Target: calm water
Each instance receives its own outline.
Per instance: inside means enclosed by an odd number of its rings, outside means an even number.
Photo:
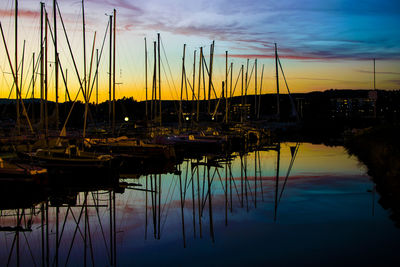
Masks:
[[[235,154],[232,160],[218,159],[187,160],[177,167],[181,174],[150,175],[124,181],[123,189],[116,192],[93,188],[87,193],[66,189],[62,195],[52,196],[47,209],[36,199],[29,208],[1,210],[0,227],[17,226],[17,215],[21,220],[21,228],[29,231],[0,231],[0,265],[17,265],[18,254],[21,266],[41,266],[43,261],[55,266],[58,258],[58,265],[84,266],[86,260],[87,265],[109,266],[113,260],[120,266],[143,265],[301,265],[388,265],[399,266],[400,231],[389,218],[389,212],[379,205],[379,195],[374,192],[374,185],[363,166],[355,158],[348,156],[343,147],[329,147],[322,145],[300,144],[297,151],[294,143],[285,143],[277,150],[253,152],[246,155]],[[54,207],[55,198],[64,203],[69,199],[73,206]],[[41,224],[48,216],[48,224]],[[59,242],[57,250],[57,235]]]

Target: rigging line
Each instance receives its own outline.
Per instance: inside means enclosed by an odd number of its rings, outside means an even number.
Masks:
[[[165,69],[163,60],[161,60],[161,63],[164,74],[164,76],[167,82],[169,88],[171,89],[171,86],[166,72]],[[177,94],[176,92],[174,93]],[[177,95],[175,96],[178,97]]]
[[[33,262],[34,266],[37,266],[36,262],[34,258],[34,255],[33,255],[31,247],[29,243],[26,235],[25,232],[22,232],[26,241],[26,242],[28,249],[29,252]]]
[[[221,101],[224,96],[221,91],[221,97],[216,99],[218,99],[217,106],[216,104],[215,109],[212,115],[212,117],[215,117],[216,113],[217,114],[219,106]]]
[[[238,200],[241,201],[239,192],[236,184],[235,179],[232,172],[232,168],[229,168],[230,178],[231,182],[232,181],[237,194]]]
[[[5,75],[6,73],[3,68],[4,67],[0,66],[0,71],[1,71],[3,76],[3,80],[6,84],[6,87],[9,88],[11,87],[8,81],[8,80]],[[12,85],[13,87],[14,85],[14,80]]]
[[[24,77],[23,72],[30,73],[31,64],[29,64],[28,65],[28,69],[26,70],[25,71],[23,67],[21,73],[20,85],[20,88],[24,88],[26,84],[26,81],[30,75],[26,75],[24,80]],[[22,58],[22,66],[24,66],[25,58],[26,48],[25,50],[26,40],[24,40],[24,44]],[[29,61],[29,63],[32,61],[29,59],[28,63]],[[22,95],[22,91],[21,89],[21,93]]]
[[[78,229],[80,234],[82,238],[83,239],[84,239],[84,235],[81,230],[79,226],[80,221],[77,221],[75,216],[71,208],[71,214],[73,218],[75,223],[78,225]],[[81,206],[84,208],[84,205]]]
[[[87,194],[85,194],[85,198],[84,202],[82,206],[81,212],[80,212],[78,220],[77,225],[75,228],[73,236],[70,247],[68,253],[67,258],[65,264],[65,266],[67,266],[70,256],[72,250],[78,228],[81,233],[79,226],[80,221],[82,216],[85,205],[87,201]],[[76,222],[75,217],[75,216],[74,215],[73,217]],[[73,213],[71,209],[71,214],[73,215]],[[81,234],[82,236],[82,233]]]
[[[96,213],[99,223],[103,239],[106,249],[107,253],[107,257],[109,261],[110,260],[110,256],[109,251],[106,240],[103,227],[101,221],[98,208],[96,208]],[[96,201],[94,197],[93,192],[92,193],[92,197],[94,202],[97,207],[98,203],[96,203]]]
[[[34,77],[31,77],[30,82],[28,86],[28,90],[27,90],[25,98],[28,98],[28,94],[31,88],[31,86],[33,86],[34,85],[36,80],[35,81]],[[36,61],[34,69],[35,77],[36,75],[36,71],[39,66],[40,56],[41,53],[39,53],[39,56]],[[30,70],[29,68],[28,72]]]
[[[92,84],[90,93],[89,98],[89,100],[92,93],[95,83],[96,79],[98,75],[98,68],[100,64],[103,52],[103,50],[105,43],[108,32],[108,29],[110,25],[110,21],[109,20],[105,31],[105,32],[101,49],[99,57],[99,59],[96,70],[95,75],[93,79],[93,83]]]
[[[253,193],[251,189],[250,183],[250,179],[248,179],[247,172],[246,170],[246,182],[245,182],[248,186],[247,190],[248,189],[250,194],[251,200],[255,202],[254,200],[256,199],[253,197]]]
[[[161,211],[162,215],[164,212],[164,211],[167,201],[168,203],[168,200],[169,196],[171,201],[174,194],[178,181],[176,180],[174,185],[172,188],[173,183],[170,184],[167,194],[166,199],[166,203],[164,203],[164,205]],[[167,208],[166,214],[168,214],[168,211],[170,207],[171,203],[170,202]],[[171,187],[172,189],[172,194],[171,191]]]
[[[21,60],[18,65],[17,72],[20,73],[20,69],[22,69],[21,72],[21,82],[19,87],[22,95],[22,91],[21,88],[23,88],[22,86],[26,84],[24,83],[23,82],[23,65],[24,61],[25,45],[25,41],[24,39],[24,44],[23,55],[21,59]],[[9,94],[8,98],[9,100],[13,91],[14,85],[15,87],[15,80],[12,85],[12,87]],[[29,67],[27,71],[28,73],[31,65],[29,64],[28,63]]]
[[[15,234],[14,237],[10,250],[9,256],[8,257],[7,266],[11,265],[10,264],[11,258],[13,254],[15,244],[16,240],[17,234]],[[17,219],[18,221],[18,218]]]
[[[87,83],[89,87],[92,73],[93,63],[95,52],[95,48],[97,32],[95,30],[94,35],[94,36],[92,48],[91,58],[89,70],[89,77],[87,81],[84,82],[88,82]],[[90,101],[90,95],[92,94],[89,94],[88,101]],[[93,83],[95,80],[96,79],[93,79]]]
[[[175,96],[178,100],[179,98],[177,94],[176,90],[171,90],[172,88],[169,81],[167,74],[165,70],[164,63],[162,59],[161,58],[161,63],[164,74],[164,76],[167,82],[167,84],[170,90],[169,91],[171,96],[174,97],[172,96],[172,92],[176,93],[175,94]],[[176,113],[178,110],[177,104],[173,100],[175,109]]]
[[[283,68],[280,61],[279,57],[278,56],[278,61],[282,74],[283,77],[285,82],[289,97],[289,98],[291,102],[292,108],[294,112],[295,113],[298,120],[299,120],[299,118],[295,104],[290,92],[286,78],[284,73]]]
[[[72,214],[72,211],[70,207],[71,206],[68,206],[67,211],[65,216],[64,221],[62,226],[60,235],[58,239],[59,239],[58,242],[60,245],[62,237],[64,232],[67,220],[69,213],[70,209]],[[52,265],[56,264],[55,263],[56,258],[53,259],[53,263]]]
[[[83,85],[77,67],[74,56],[73,55],[72,50],[68,37],[65,27],[64,23],[60,10],[58,3],[57,1],[56,3],[59,15],[64,32],[67,42],[68,46],[73,62],[74,67],[80,86],[76,99],[75,99],[73,104],[67,117],[60,133],[61,133],[66,130],[66,126],[70,117],[71,114],[74,106],[75,106],[76,100],[79,95],[79,92],[83,92],[82,93],[84,97],[85,103],[88,103],[88,101],[85,93],[83,89]]]
[[[240,67],[238,74],[235,84],[231,97],[232,98],[233,97],[238,83],[241,73],[241,69]]]
[[[0,27],[3,43],[5,47],[7,57],[12,74],[14,78],[14,81],[16,81],[17,77],[13,67],[11,61],[4,34],[1,22],[0,23]],[[18,93],[22,107],[23,111],[23,114],[26,118],[27,122],[28,122],[31,133],[35,133],[33,129],[28,115],[22,98],[21,92],[18,88],[18,84],[15,84],[16,88],[16,92]]]
[[[248,83],[246,84],[245,93],[246,91],[245,95],[247,96],[247,91],[249,86],[252,79],[253,72],[255,67],[255,65],[254,63],[249,77],[248,78]]]
[[[60,58],[58,58],[58,64],[60,68],[60,72],[61,72],[64,83],[64,84],[67,94],[69,100],[71,103],[71,99],[67,84],[66,77],[65,77],[61,62]],[[49,26],[50,35],[53,41],[53,43],[55,43],[55,39],[51,27],[49,20],[47,20],[48,28]],[[51,79],[53,78],[53,75],[50,75]],[[39,57],[38,60],[40,59],[40,55]],[[38,54],[41,55],[40,53]]]
[[[186,195],[188,187],[188,172],[189,170],[188,166],[189,162],[187,161],[186,171],[185,178],[184,190],[183,199],[185,203],[187,201],[185,201],[186,199]]]
[[[224,195],[226,194],[226,190],[222,181],[222,177],[220,173],[219,172],[218,168],[216,169],[217,171],[218,177],[220,181],[222,189],[223,189]]]
[[[163,60],[161,60],[162,69],[163,69],[166,80],[169,88],[171,89],[171,88],[168,77],[167,76],[164,65]],[[175,109],[175,112],[178,112],[178,109],[176,101],[173,101]],[[179,99],[179,98],[176,91],[174,91],[176,95],[176,98]],[[170,91],[171,93],[171,90]]]
[[[88,213],[87,212],[87,204],[86,207],[86,214],[85,218],[86,216],[85,223],[87,224],[87,228],[89,240],[90,253],[92,262],[92,266],[94,266],[95,265],[94,260],[93,248],[92,241],[90,226],[90,218]]]
[[[128,215],[127,213],[123,213],[122,216],[119,221],[119,227],[120,229],[126,227],[127,219],[128,219]],[[128,205],[129,202],[133,202],[132,201],[131,197],[132,198],[132,194],[134,194],[136,193],[132,190],[130,190],[129,193],[125,199],[127,200],[124,203],[124,211],[127,208],[129,208]],[[133,196],[134,197],[136,197],[136,195]],[[122,200],[121,201],[122,203]]]
[[[163,40],[161,38],[160,36],[160,38],[161,44],[165,59],[166,59],[166,61],[171,77],[175,92],[177,92],[176,85],[175,87],[175,82],[174,82],[172,73],[168,59],[166,54],[165,49],[163,42]]]
[[[10,92],[7,99],[11,99],[10,98],[13,92],[15,85],[15,80],[13,80],[12,86],[10,90]],[[17,70],[19,74],[20,70],[20,69],[22,65],[22,59],[19,64]],[[3,74],[4,76],[4,73]]]
[[[210,72],[209,72],[205,58],[204,56],[203,59],[203,66],[205,66],[208,76],[210,76]],[[216,90],[215,90],[213,82],[211,80],[211,86],[213,90],[215,98],[217,99],[218,97],[216,93]]]
[[[188,83],[190,88],[192,92],[194,97],[194,101],[197,101],[197,98],[196,93],[195,93],[193,88],[190,82],[190,79],[185,75],[187,80],[187,84]]]
[[[167,220],[168,214],[168,212],[172,203],[171,199],[172,201],[172,198],[173,194],[172,195],[171,193],[171,198],[168,205],[165,215],[164,220],[161,227],[161,231],[163,231]],[[173,190],[173,193],[175,192],[176,187],[178,183],[178,179],[176,179]],[[164,208],[163,209],[164,211]]]
[[[86,96],[84,92],[82,81],[79,74],[76,63],[75,58],[73,54],[71,46],[66,30],[60,9],[58,3],[59,2],[56,2],[57,8],[61,22],[64,32],[64,33],[68,46],[71,56],[76,74],[80,85],[80,88],[78,89],[78,93],[81,92],[84,98],[85,102],[87,102],[87,100]]]
[[[68,216],[70,211],[71,211],[72,214],[72,212],[71,208],[72,207],[68,206],[65,216],[63,224],[61,228],[61,232],[59,237],[59,241],[61,241],[65,228],[67,221]]]
[[[170,193],[171,195],[171,198],[172,200],[172,197],[173,193],[172,194],[171,193],[171,189],[173,185],[173,183],[171,183],[168,189],[166,197],[166,203],[164,203],[164,205],[161,211],[161,213],[164,213],[164,210],[169,197],[170,197]],[[159,192],[160,190],[162,188],[159,188]],[[174,193],[174,189],[173,188],[172,193],[173,191]],[[157,192],[156,192],[157,194],[159,193]],[[167,209],[168,211],[168,208]]]
[[[300,145],[300,143],[296,143],[296,148],[290,163],[289,166],[285,179],[284,183],[282,187],[278,202],[280,203],[280,201],[282,197],[284,190],[290,174],[292,168],[297,155],[298,150]]]
[[[214,180],[217,168],[216,167],[212,176],[211,181],[209,184],[210,185],[207,189],[206,195],[204,199],[204,202],[202,204],[202,208],[204,211],[205,206],[209,196],[212,196],[211,189],[213,181]],[[211,168],[211,167],[212,166],[208,167],[207,165],[208,171],[209,172]]]
[[[9,266],[12,254],[13,254],[14,247],[16,240],[18,232],[19,231],[16,231],[13,242],[9,256],[7,263],[7,266]],[[22,209],[21,216],[19,217],[18,215],[19,209],[17,209],[17,227],[20,226],[22,219],[23,218],[25,213],[25,209]],[[17,251],[19,249],[18,244],[17,242]],[[17,253],[17,257],[19,256]],[[20,241],[16,241],[18,242]]]
[[[259,100],[258,103],[257,119],[258,118],[260,117],[261,104],[262,88],[263,83],[264,67],[264,63],[262,66],[261,80],[260,83],[260,90],[259,92],[260,96],[258,100]]]

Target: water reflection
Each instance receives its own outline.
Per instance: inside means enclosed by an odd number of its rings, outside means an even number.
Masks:
[[[279,257],[286,247],[280,243],[302,242],[311,247],[321,246],[328,251],[327,245],[313,236],[323,233],[334,239],[340,235],[339,243],[348,249],[344,242],[354,245],[346,231],[341,232],[335,227],[343,222],[350,229],[356,227],[352,221],[356,220],[359,228],[366,228],[363,234],[367,234],[371,224],[385,226],[383,235],[391,245],[399,234],[389,226],[385,212],[377,206],[371,215],[375,201],[373,192],[367,192],[374,186],[354,159],[347,156],[342,148],[330,148],[318,145],[287,143],[260,148],[256,151],[239,152],[188,158],[173,166],[141,169],[138,173],[128,173],[118,178],[92,177],[88,179],[73,177],[59,177],[58,182],[44,186],[20,185],[2,190],[0,229],[2,233],[0,256],[1,265],[45,266],[86,265],[111,265],[189,263],[192,257],[197,257],[197,264],[207,263],[207,259],[220,263],[242,263],[245,259],[238,249],[253,259],[246,259],[247,263],[263,263],[267,257],[274,264],[280,263]],[[288,245],[287,252],[307,259],[305,255],[298,255],[295,245]],[[338,170],[332,172],[332,165],[343,161]],[[301,238],[307,237],[314,242],[312,246]],[[327,260],[325,252],[320,252],[319,257]],[[264,253],[272,248],[272,244],[276,245],[272,252]],[[288,259],[285,263],[295,263]]]

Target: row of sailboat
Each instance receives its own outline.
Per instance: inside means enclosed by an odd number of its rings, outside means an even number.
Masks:
[[[83,57],[84,73],[79,73],[77,64],[57,1],[53,0],[53,27],[51,27],[45,5],[41,2],[41,13],[40,50],[38,59],[33,64],[33,73],[35,73],[35,67],[40,67],[40,121],[37,128],[32,123],[36,116],[29,117],[21,95],[22,88],[18,81],[18,21],[18,0],[15,0],[15,62],[13,66],[3,30],[2,35],[16,91],[16,133],[21,134],[21,125],[20,108],[31,134],[43,133],[45,137],[49,136],[49,106],[48,99],[50,78],[47,69],[49,60],[48,53],[50,35],[54,45],[54,79],[55,101],[54,111],[55,115],[53,127],[60,135],[64,135],[77,99],[81,95],[84,101],[84,121],[81,135],[85,138],[89,132],[87,128],[89,117],[94,116],[88,107],[95,88],[96,94],[96,104],[98,104],[98,88],[99,64],[102,58],[107,33],[109,29],[109,89],[108,110],[109,130],[114,138],[117,133],[115,90],[116,84],[115,78],[116,52],[116,9],[110,17],[100,52],[97,48],[95,54],[96,32],[94,36],[90,64],[87,64],[85,19],[85,8],[84,1],[82,1],[83,48]],[[193,77],[192,81],[187,77],[186,56],[186,45],[184,45],[182,60],[182,74],[179,107],[177,111],[178,128],[182,129],[185,119],[199,124],[202,114],[206,114],[206,120],[216,121],[219,115],[222,114],[224,124],[232,122],[232,110],[240,110],[240,117],[238,121],[242,123],[247,120],[249,107],[246,97],[249,93],[249,85],[254,72],[254,118],[260,119],[262,85],[264,66],[261,76],[261,83],[258,89],[257,64],[256,59],[253,67],[249,72],[249,59],[246,67],[242,64],[234,87],[233,78],[233,63],[228,64],[228,52],[226,51],[225,79],[222,83],[222,92],[219,96],[214,88],[218,87],[213,83],[213,73],[215,42],[213,41],[210,48],[210,60],[207,65],[205,54],[201,46],[198,71],[198,81],[196,81],[196,50],[194,54]],[[145,37],[145,91],[146,98],[145,105],[145,118],[148,126],[163,125],[161,74],[161,39],[159,33],[154,44],[154,68],[151,95],[148,86],[148,60],[147,41]],[[74,98],[71,94],[66,81],[66,74],[60,61],[60,56],[58,52],[57,19],[61,22],[76,77],[79,83],[78,93]],[[59,77],[61,73],[67,95],[72,105],[64,121],[60,126],[59,103]],[[283,71],[275,44],[275,52],[277,88],[276,117],[280,116],[279,83],[279,67]],[[241,90],[242,102],[233,108],[231,100],[235,93],[240,76],[242,81]],[[31,84],[32,88],[32,96],[34,96],[35,75],[33,74]],[[191,108],[185,107],[184,101],[191,103]],[[214,97],[216,103],[211,103]],[[204,110],[201,106],[205,104]]]
[[[111,14],[106,30],[106,35],[109,29],[110,50],[109,69],[109,133],[101,135],[90,135],[87,127],[90,114],[89,104],[95,85],[98,81],[98,68],[106,38],[104,38],[100,56],[96,58],[95,68],[93,68],[96,34],[94,35],[90,65],[87,64],[86,48],[85,11],[84,1],[82,1],[83,49],[84,74],[80,74],[57,1],[53,0],[53,11],[54,19],[52,28],[44,2],[40,6],[41,14],[40,51],[36,66],[40,67],[40,118],[38,128],[33,124],[25,106],[18,77],[18,0],[15,0],[15,62],[13,66],[4,33],[0,23],[3,42],[13,77],[16,94],[16,134],[10,138],[5,138],[5,142],[18,138],[17,147],[12,147],[18,156],[10,160],[10,164],[26,164],[53,174],[104,172],[109,173],[130,172],[132,168],[142,168],[157,161],[169,166],[171,162],[178,162],[186,158],[198,158],[205,154],[222,153],[241,150],[249,145],[259,144],[271,135],[260,128],[239,124],[239,126],[230,125],[230,104],[228,99],[233,97],[235,89],[232,82],[233,64],[228,69],[228,53],[226,53],[226,73],[221,96],[217,95],[212,78],[215,43],[213,42],[210,49],[210,61],[207,65],[202,47],[200,52],[197,94],[195,90],[196,76],[195,63],[193,67],[192,85],[186,75],[185,54],[185,44],[183,49],[181,93],[178,116],[178,128],[162,129],[161,64],[161,43],[160,34],[157,35],[157,42],[154,42],[154,61],[153,84],[150,101],[148,101],[147,74],[147,44],[145,39],[146,59],[146,119],[148,128],[144,138],[135,136],[135,133],[127,137],[118,136],[116,129],[115,99],[116,29],[116,10]],[[189,99],[188,87],[192,92],[192,106],[191,121],[199,123],[201,87],[203,92],[206,113],[215,121],[217,116],[219,107],[223,107],[225,101],[224,129],[217,130],[216,125],[212,125],[213,129],[208,131],[200,127],[183,128],[183,121],[187,119],[183,103],[185,91],[187,101]],[[70,95],[58,51],[57,24],[60,20],[79,85],[79,90],[75,97]],[[54,44],[55,74],[55,122],[53,127],[56,133],[52,135],[48,113],[48,49],[50,35]],[[84,119],[83,130],[76,136],[68,135],[66,130],[79,95],[84,98]],[[59,130],[60,121],[58,105],[58,90],[60,73],[63,79],[68,97],[72,106]],[[242,102],[239,106],[241,124],[247,116],[246,98],[253,70],[249,75],[249,61],[247,61],[246,75],[244,77],[244,65],[241,69],[242,89]],[[259,116],[261,103],[257,95],[257,61],[255,61],[255,114]],[[29,136],[22,136],[22,120],[29,126]],[[277,77],[279,60],[275,45]],[[279,94],[277,95],[277,115],[279,115]],[[231,74],[230,90],[228,90],[228,74]],[[213,95],[217,101],[213,105],[211,101]],[[208,94],[205,81],[208,77]],[[29,143],[25,146],[19,146],[23,142]],[[20,117],[20,107],[24,118]],[[32,88],[35,83],[33,74]],[[96,102],[98,90],[96,85]],[[194,64],[197,59],[194,53]],[[262,85],[259,91],[261,97]],[[29,173],[28,167],[25,172]],[[279,81],[277,90],[279,92]]]

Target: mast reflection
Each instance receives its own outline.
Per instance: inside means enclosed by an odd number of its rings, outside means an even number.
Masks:
[[[274,220],[277,221],[278,205],[282,201],[284,191],[300,145],[295,146],[283,184],[279,181],[281,144],[277,143],[269,146],[251,148],[238,152],[229,152],[184,158],[182,162],[178,162],[165,168],[157,166],[152,173],[152,168],[140,169],[140,175],[131,170],[127,174],[119,176],[73,177],[68,176],[60,177],[47,185],[37,187],[33,193],[30,186],[18,186],[18,192],[11,192],[2,203],[13,203],[1,206],[0,230],[7,233],[5,242],[7,250],[7,265],[22,265],[63,266],[75,264],[82,265],[97,265],[105,262],[112,267],[118,264],[118,250],[124,242],[140,242],[139,240],[125,239],[125,233],[129,233],[129,227],[134,224],[143,225],[143,240],[147,242],[161,240],[163,236],[180,236],[184,248],[189,245],[189,240],[209,238],[212,244],[218,239],[215,224],[221,223],[227,227],[238,212],[245,212],[265,206],[258,204],[266,201],[272,185],[269,178],[264,175],[266,155],[276,154],[275,166],[276,174],[274,186]],[[142,203],[144,208],[142,224],[138,209]],[[134,214],[126,213],[124,205],[132,206]],[[171,231],[171,225],[176,229],[173,225],[180,226],[181,231]],[[135,200],[129,199],[129,192],[134,192]]]

